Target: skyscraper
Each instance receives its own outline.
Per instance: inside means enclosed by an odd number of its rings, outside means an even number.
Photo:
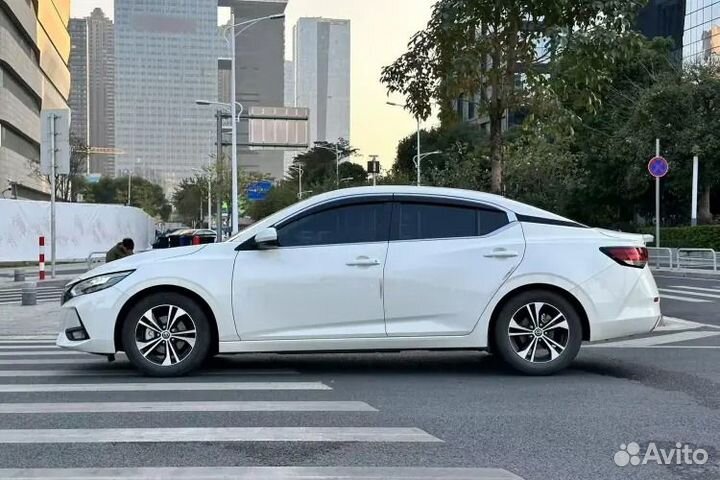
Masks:
[[[281,107],[285,106],[284,65],[285,43],[283,19],[266,20],[238,34],[236,42],[236,100],[242,104],[246,113],[253,107]],[[246,170],[266,173],[277,179],[283,178],[285,171],[283,150],[253,149],[245,147],[249,142],[249,134],[248,121],[242,120],[238,127],[238,161],[239,167]],[[288,0],[220,0],[219,5],[232,8],[236,23],[271,15],[284,13]],[[238,33],[243,28],[239,26]]]
[[[322,141],[335,142],[341,138],[350,140],[350,104],[351,42],[350,21],[319,18],[300,18],[294,28],[294,62],[295,98],[294,105],[298,107],[306,107],[310,109],[310,141]]]
[[[76,139],[84,144],[89,145],[88,132],[89,128],[88,121],[88,57],[87,24],[86,19],[70,18],[69,27],[71,39],[71,52],[69,61],[71,74],[71,88],[69,100],[69,106],[71,110],[71,133]]]
[[[70,62],[72,81],[70,104],[72,111],[71,132],[85,144],[92,147],[114,148],[115,108],[115,68],[114,27],[112,21],[97,7],[88,18],[80,19],[71,19],[70,24],[72,47]],[[114,175],[115,168],[113,156],[93,156],[89,159],[90,172],[108,175]]]
[[[67,108],[70,86],[70,74],[68,63],[70,52],[70,37],[68,29],[70,6],[69,1],[47,0],[37,2],[0,0],[0,191],[4,192],[9,186],[13,195],[22,198],[43,198],[49,187],[38,174],[40,153],[40,109]]]
[[[141,0],[115,1],[116,80],[115,103],[115,145],[126,154],[117,157],[115,171],[122,176],[130,172],[161,183],[169,195],[182,179],[193,175],[193,169],[206,165],[209,151],[209,132],[214,130],[213,109],[196,105],[198,99],[216,99],[218,94],[217,37],[217,0],[177,0],[160,2]]]

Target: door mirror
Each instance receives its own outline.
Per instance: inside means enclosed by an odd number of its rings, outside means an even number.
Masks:
[[[254,238],[256,244],[258,249],[268,249],[273,248],[278,246],[278,240],[277,229],[270,227],[272,228],[267,228],[259,232]]]

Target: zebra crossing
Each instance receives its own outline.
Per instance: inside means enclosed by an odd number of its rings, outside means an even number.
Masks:
[[[62,298],[64,287],[54,286],[44,286],[38,285],[37,290],[37,299],[38,303],[42,303],[59,302]],[[22,299],[22,287],[13,287],[9,288],[0,288],[0,305],[5,305],[20,304]]]
[[[436,448],[445,444],[445,440],[416,426],[374,421],[381,410],[361,398],[349,398],[332,383],[289,368],[221,369],[211,367],[197,376],[177,379],[153,379],[140,376],[121,354],[113,364],[100,357],[65,351],[55,347],[52,336],[27,336],[15,338],[0,338],[0,479],[191,479],[195,480],[244,479],[387,479],[523,480],[502,469],[470,468],[434,468],[383,466],[348,466],[286,467],[281,461],[275,466],[238,466],[233,456],[228,456],[228,466],[181,464],[169,467],[175,447],[188,445],[249,446],[283,444],[307,448],[311,445],[336,445],[340,448],[382,447],[389,445],[411,449]],[[111,454],[122,447],[156,449],[165,453],[157,463],[128,467],[109,468],[106,464],[93,464],[94,458]],[[93,455],[75,458],[68,466],[67,459],[60,468],[48,468],[47,461],[35,457],[64,449],[92,448]]]
[[[685,285],[671,285],[658,288],[661,300],[669,300],[688,303],[716,303],[720,304],[720,284],[715,288],[697,287]]]

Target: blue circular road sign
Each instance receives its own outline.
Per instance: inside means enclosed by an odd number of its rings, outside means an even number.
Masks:
[[[660,178],[665,176],[669,171],[669,165],[666,159],[662,157],[655,157],[651,159],[648,165],[648,170],[653,177]]]

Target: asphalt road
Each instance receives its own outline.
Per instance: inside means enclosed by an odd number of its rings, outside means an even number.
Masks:
[[[661,296],[661,308],[664,315],[713,325],[720,326],[720,275],[710,276],[703,278],[689,278],[670,273],[661,273],[655,272],[655,277]]]
[[[720,477],[720,370],[720,329],[701,327],[685,331],[671,330],[621,344],[585,347],[571,369],[556,376],[532,379],[511,373],[490,355],[468,352],[337,355],[251,355],[214,358],[200,374],[180,380],[150,379],[136,376],[122,356],[113,364],[100,358],[57,350],[44,338],[21,341],[0,337],[0,478],[89,478],[82,475],[105,474],[107,478],[151,476],[139,470],[91,471],[98,468],[184,467],[180,470],[161,470],[171,478],[322,478],[405,479],[416,478],[511,479],[707,479]],[[710,459],[706,465],[644,465],[619,467],[612,461],[621,444],[630,442],[670,449],[678,442],[707,450]],[[205,467],[270,467],[266,470],[225,470]]]

